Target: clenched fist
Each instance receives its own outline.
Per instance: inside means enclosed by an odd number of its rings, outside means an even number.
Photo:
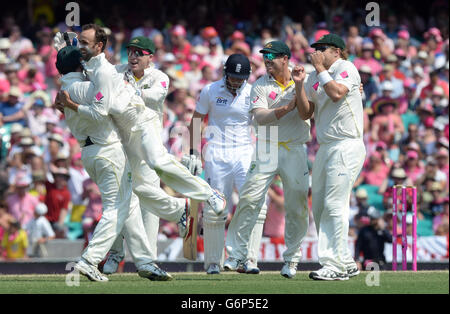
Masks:
[[[310,56],[311,63],[315,68],[318,73],[320,73],[324,68],[324,63],[325,57],[321,51],[314,51]]]
[[[306,72],[303,66],[295,66],[291,73],[292,77],[292,78],[296,84],[302,84],[304,81],[306,77]]]

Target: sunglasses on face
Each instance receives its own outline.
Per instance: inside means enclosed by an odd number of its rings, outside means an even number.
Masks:
[[[315,48],[316,51],[320,51],[323,52],[329,48],[333,48],[330,46],[320,46]]]
[[[132,49],[128,49],[127,51],[128,57],[133,57],[131,56],[137,57],[141,57],[145,55],[149,55],[151,54],[147,51],[143,50]]]
[[[270,53],[264,53],[263,56],[264,60],[268,60],[271,61],[279,57],[281,57],[281,55],[280,54]]]

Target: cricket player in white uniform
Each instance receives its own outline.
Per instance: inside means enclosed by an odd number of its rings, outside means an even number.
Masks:
[[[244,261],[247,255],[250,234],[257,220],[268,189],[274,177],[279,174],[283,183],[285,195],[286,224],[285,229],[285,240],[287,248],[283,255],[285,263],[280,274],[291,279],[296,273],[296,268],[301,256],[300,246],[308,228],[308,209],[307,198],[309,186],[309,175],[306,151],[304,145],[310,138],[310,125],[308,120],[302,120],[295,108],[295,85],[291,77],[289,66],[290,51],[286,44],[280,41],[272,41],[265,45],[262,51],[265,64],[268,73],[257,80],[253,85],[250,98],[251,104],[249,109],[253,114],[257,124],[257,138],[256,158],[252,162],[245,182],[240,192],[240,198],[235,214],[232,219],[227,236],[226,245],[230,255],[228,262]]]
[[[169,80],[168,76],[153,66],[152,61],[155,50],[155,46],[152,40],[144,36],[140,36],[131,39],[127,46],[128,60],[128,64],[121,64],[115,66],[118,73],[123,74],[125,80],[133,86],[144,101],[146,106],[157,113],[161,126],[163,122],[163,104],[169,88]],[[167,194],[160,186],[160,179],[156,172],[148,166],[146,162],[133,155],[129,155],[129,162],[132,170],[133,180],[133,189],[138,196],[145,195],[145,199],[140,197],[141,212],[144,225],[150,245],[153,259],[157,259],[157,243],[159,228],[159,217],[151,212],[151,208],[158,208],[163,212],[170,212],[184,210],[188,203],[189,199],[182,199],[173,197]],[[119,236],[111,249],[106,262],[103,267],[103,273],[107,274],[116,272],[119,264],[123,259],[125,255],[124,251],[123,240]],[[185,236],[181,232],[179,236]],[[149,209],[145,208],[148,205]]]
[[[100,273],[97,266],[105,256],[122,229],[126,229],[124,235],[129,242],[131,252],[140,276],[155,280],[170,280],[171,276],[163,271],[154,263],[150,256],[150,250],[139,211],[139,205],[137,197],[132,191],[131,172],[117,131],[110,117],[106,117],[98,123],[93,123],[70,110],[64,110],[68,126],[82,148],[82,162],[89,175],[98,186],[102,197],[103,212],[102,217],[94,232],[92,238],[75,268],[92,281],[108,281],[108,278]],[[71,46],[61,49],[58,53],[56,66],[63,77],[61,78],[62,88],[72,96],[74,100],[84,103],[94,102],[95,98],[95,92],[93,86],[90,82],[85,82],[80,62],[81,54],[78,48]]]
[[[293,71],[293,77],[296,83],[297,107],[302,119],[307,120],[314,114],[318,142],[320,146],[313,165],[312,174],[312,208],[318,235],[318,257],[322,268],[309,274],[310,278],[316,280],[347,280],[351,277],[357,275],[359,271],[348,246],[349,214],[349,205],[351,190],[363,165],[366,153],[363,138],[363,109],[361,95],[359,89],[361,81],[356,67],[350,62],[345,59],[345,43],[340,37],[334,34],[329,34],[322,37],[311,46],[317,50],[311,56],[311,62],[315,68],[305,82],[305,72],[303,67],[296,67]]]
[[[205,161],[205,179],[210,185],[223,193],[228,203],[231,204],[231,198],[234,186],[239,192],[245,181],[246,175],[250,165],[254,149],[252,145],[251,134],[252,115],[249,111],[251,85],[246,81],[251,73],[250,63],[247,57],[241,54],[234,54],[228,57],[224,67],[224,78],[205,86],[200,94],[190,127],[191,147],[197,147],[199,143],[194,143],[194,134],[198,133],[203,118],[208,114],[208,124],[205,134],[210,137],[204,157]],[[230,204],[228,210],[218,216],[209,207],[205,207],[203,214],[204,256],[204,264],[208,274],[219,274],[221,268],[228,270],[236,270],[236,265],[223,265],[224,255],[225,224],[228,214],[231,210]],[[248,260],[248,266],[245,272],[258,274],[257,260],[266,213],[266,206],[264,206],[259,215],[251,237]],[[198,158],[198,154],[191,154],[187,159],[186,166],[190,169],[196,169],[192,166]],[[201,170],[200,164],[196,170]]]

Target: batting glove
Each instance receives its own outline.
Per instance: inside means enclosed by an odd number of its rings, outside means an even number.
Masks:
[[[65,39],[64,33],[58,32],[57,33],[54,37],[54,46],[57,51],[67,46],[77,46],[77,37],[76,33],[72,32],[67,32],[67,35]]]

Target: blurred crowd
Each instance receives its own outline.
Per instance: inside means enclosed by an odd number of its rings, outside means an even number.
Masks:
[[[193,1],[185,1],[176,11],[159,3],[160,14],[143,15],[144,9],[121,16],[125,6],[116,0],[96,11],[94,5],[81,5],[81,23],[94,21],[104,26],[109,37],[105,54],[112,64],[127,63],[126,44],[131,38],[142,35],[151,38],[156,46],[154,64],[171,78],[169,93],[165,101],[163,140],[169,152],[180,158],[189,151],[187,128],[195,108],[197,97],[204,86],[221,78],[224,61],[231,53],[242,53],[250,59],[252,68],[250,84],[266,72],[260,50],[266,42],[276,39],[284,40],[292,50],[292,65],[303,64],[309,73],[314,68],[308,62],[308,56],[313,50],[309,45],[331,31],[345,38],[350,59],[359,70],[364,87],[365,141],[368,156],[351,198],[350,233],[354,237],[375,219],[377,228],[390,229],[392,217],[392,186],[398,184],[418,186],[418,236],[449,235],[449,183],[449,123],[448,119],[449,75],[448,2],[436,0],[426,7],[398,6],[391,1],[383,2],[380,27],[368,27],[365,22],[366,11],[354,1],[314,1],[301,7],[293,1],[290,5],[266,4],[256,0],[242,5],[241,10],[237,1],[193,5]],[[34,7],[29,4],[27,15],[33,23],[26,23],[22,14],[2,13],[0,23],[0,234],[2,256],[8,258],[42,255],[42,244],[54,238],[83,239],[87,241],[101,216],[101,201],[98,189],[88,176],[81,163],[80,147],[67,128],[63,115],[54,108],[53,101],[60,85],[55,63],[57,53],[52,44],[55,32],[69,30],[65,23],[64,8],[52,6],[52,1],[37,1]],[[277,179],[273,182],[268,195],[269,208],[264,235],[282,241],[284,232],[283,193],[281,182]],[[177,237],[176,225],[161,221],[160,238]],[[309,161],[313,162],[318,147],[312,122],[313,139],[307,146]],[[309,235],[316,235],[312,218]],[[71,31],[80,32],[80,27],[70,27]],[[165,186],[168,193],[176,194]]]

